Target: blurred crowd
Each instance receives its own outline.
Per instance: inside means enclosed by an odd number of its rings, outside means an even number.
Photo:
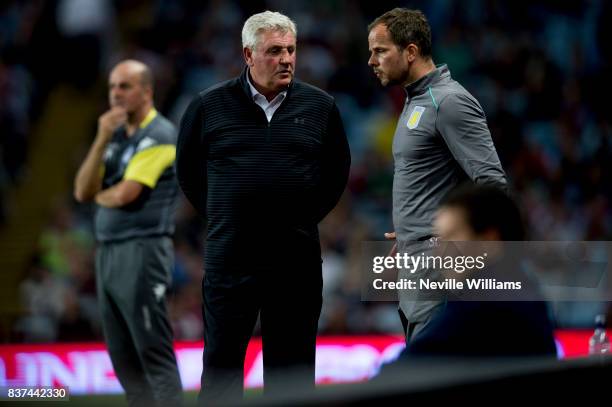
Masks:
[[[55,84],[66,83],[84,91],[103,85],[110,67],[124,57],[139,59],[151,66],[156,78],[155,96],[157,108],[177,124],[189,100],[199,91],[240,73],[243,68],[240,34],[242,24],[249,15],[267,9],[280,11],[295,19],[298,29],[297,77],[332,93],[341,111],[354,158],[349,185],[339,205],[320,226],[324,263],[324,304],[320,324],[320,334],[401,332],[395,304],[361,302],[359,266],[361,241],[382,239],[384,232],[391,231],[392,137],[405,95],[401,88],[382,89],[368,67],[367,24],[388,9],[398,6],[423,9],[432,26],[434,63],[447,63],[453,75],[481,102],[503,165],[527,217],[531,240],[610,240],[612,236],[612,118],[605,98],[612,92],[610,28],[612,5],[606,1],[526,2],[429,0],[412,2],[329,0],[312,1],[130,0],[4,1],[0,6],[0,186],[0,224],[7,215],[4,203],[7,191],[16,186],[27,164],[28,135]],[[92,207],[74,205],[68,190],[65,199],[57,203],[19,288],[26,314],[15,326],[15,335],[25,341],[80,340],[100,338],[93,271]],[[170,300],[170,313],[177,339],[200,339],[202,335],[201,302],[202,252],[205,224],[184,200],[179,210],[175,240],[176,264]],[[556,321],[562,326],[589,326],[600,304],[559,304]],[[93,137],[93,133],[83,137],[83,149]],[[98,118],[92,117],[92,130]]]

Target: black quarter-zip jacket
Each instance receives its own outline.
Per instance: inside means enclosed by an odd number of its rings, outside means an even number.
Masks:
[[[212,87],[198,94],[189,105],[182,119],[177,146],[176,168],[179,184],[188,199],[201,216],[207,220],[205,267],[207,271],[231,271],[245,267],[268,267],[276,263],[274,256],[288,252],[320,254],[317,225],[336,205],[346,185],[350,166],[350,153],[343,125],[333,98],[322,90],[294,79],[287,90],[287,95],[269,123],[263,110],[253,101],[246,78],[249,70],[245,69],[240,76]]]

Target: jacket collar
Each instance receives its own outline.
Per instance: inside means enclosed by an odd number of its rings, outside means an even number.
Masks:
[[[246,66],[243,71],[239,78],[239,81],[242,89],[247,97],[252,101],[253,97],[249,84],[247,80],[247,75],[249,75],[249,70],[248,66]],[[288,86],[287,90],[287,94],[285,98],[287,98],[290,94],[294,86],[295,80],[295,76],[293,80],[292,80]]]
[[[409,98],[423,93],[431,86],[439,81],[444,78],[450,77],[450,72],[446,64],[443,64],[436,67],[436,69],[412,83],[406,86],[405,90]]]

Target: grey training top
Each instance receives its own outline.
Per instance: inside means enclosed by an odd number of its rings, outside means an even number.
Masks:
[[[393,221],[397,239],[402,242],[418,240],[432,235],[432,223],[434,215],[442,199],[455,187],[469,179],[478,184],[492,184],[505,188],[507,181],[490,134],[482,107],[470,93],[452,78],[446,65],[442,65],[430,73],[406,87],[407,98],[395,132],[393,143],[394,170],[393,193]]]
[[[104,153],[104,172],[102,188],[106,189],[126,179],[137,181],[146,187],[135,201],[122,207],[112,208],[98,206],[94,220],[96,239],[101,242],[121,241],[134,238],[171,235],[174,231],[175,212],[178,201],[178,186],[176,179],[174,166],[177,134],[175,126],[158,113],[144,128],[139,128],[136,133],[128,137],[124,126],[116,130]]]

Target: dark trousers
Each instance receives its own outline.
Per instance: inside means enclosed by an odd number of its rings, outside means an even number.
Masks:
[[[180,405],[182,401],[182,388],[172,342],[172,330],[168,320],[165,299],[165,292],[170,283],[173,264],[173,247],[171,239],[166,237],[132,239],[124,242],[102,244],[97,248],[96,263],[98,298],[102,318],[104,335],[112,363],[118,379],[125,391],[130,406],[155,406]]]
[[[288,391],[290,387],[314,388],[315,372],[315,353],[317,326],[322,304],[322,280],[320,255],[309,259],[297,258],[279,263],[287,266],[247,273],[225,273],[207,270],[203,282],[204,345],[202,387],[200,394],[200,404],[217,401],[226,401],[242,396],[244,377],[244,365],[246,350],[259,314],[260,317],[263,348],[264,382],[264,393]]]
[[[403,310],[399,307],[398,311],[403,328],[405,336],[405,340],[408,345],[411,340],[426,328],[431,322],[438,312],[442,311],[445,307],[445,303],[441,303],[432,308],[432,309],[428,316],[421,321],[413,322],[409,321]]]
[[[399,304],[399,316],[404,329],[405,337],[407,343],[418,334],[430,323],[432,316],[444,307],[446,299],[445,295],[440,293],[429,294],[419,290],[398,290]],[[430,255],[432,252],[432,244],[428,236],[416,241],[411,241],[407,242],[397,241],[397,247],[398,253],[413,256],[418,256],[422,254]],[[438,270],[434,269],[421,268],[415,272],[410,272],[405,269],[400,270],[398,274],[398,279],[406,279],[414,281],[418,284],[418,280],[425,278],[441,281],[441,276]]]

